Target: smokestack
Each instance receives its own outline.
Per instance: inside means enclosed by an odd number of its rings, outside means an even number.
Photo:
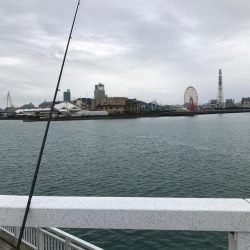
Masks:
[[[217,102],[217,107],[220,108],[224,108],[224,99],[223,88],[222,75],[222,71],[223,70],[219,69],[218,85],[218,89]]]

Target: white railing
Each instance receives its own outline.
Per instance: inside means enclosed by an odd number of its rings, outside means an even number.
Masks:
[[[243,250],[250,249],[250,200],[246,199],[181,198],[146,198],[124,197],[57,197],[45,196],[43,197],[33,197],[31,208],[27,221],[27,227],[51,227],[74,228],[111,229],[128,229],[151,230],[177,230],[200,231],[214,231],[229,232],[229,250]],[[7,226],[20,226],[23,216],[27,200],[25,196],[0,196],[0,224]],[[63,239],[65,245],[74,244],[73,240],[69,243],[66,236]],[[50,250],[43,246],[42,250]]]
[[[35,228],[27,227],[25,229],[22,241],[32,249],[37,250],[104,250],[92,244],[78,238],[57,228]],[[8,226],[2,226],[0,229],[8,235],[12,236],[16,242],[20,232],[20,227]]]

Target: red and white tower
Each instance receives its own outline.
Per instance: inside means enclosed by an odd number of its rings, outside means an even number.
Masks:
[[[219,69],[218,86],[217,104],[218,108],[224,108],[224,97],[223,90],[222,75],[222,71],[223,70]]]

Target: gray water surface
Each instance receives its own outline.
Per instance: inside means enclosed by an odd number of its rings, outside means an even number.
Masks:
[[[191,117],[176,117],[80,121],[52,122],[36,188],[35,195],[86,196],[132,196],[155,197],[221,197],[250,198],[250,157],[249,150],[250,128],[250,113],[237,114],[209,115]],[[42,139],[46,124],[44,122],[0,121],[1,136],[0,141],[0,194],[11,194],[24,195],[28,194]],[[155,231],[119,230],[75,230],[71,229],[70,232],[105,249],[138,249],[195,249],[227,249],[227,233],[202,233]]]

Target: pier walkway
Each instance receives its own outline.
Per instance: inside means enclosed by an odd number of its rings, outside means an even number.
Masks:
[[[3,250],[14,250],[14,248],[10,245],[4,241],[0,239],[0,249]]]

